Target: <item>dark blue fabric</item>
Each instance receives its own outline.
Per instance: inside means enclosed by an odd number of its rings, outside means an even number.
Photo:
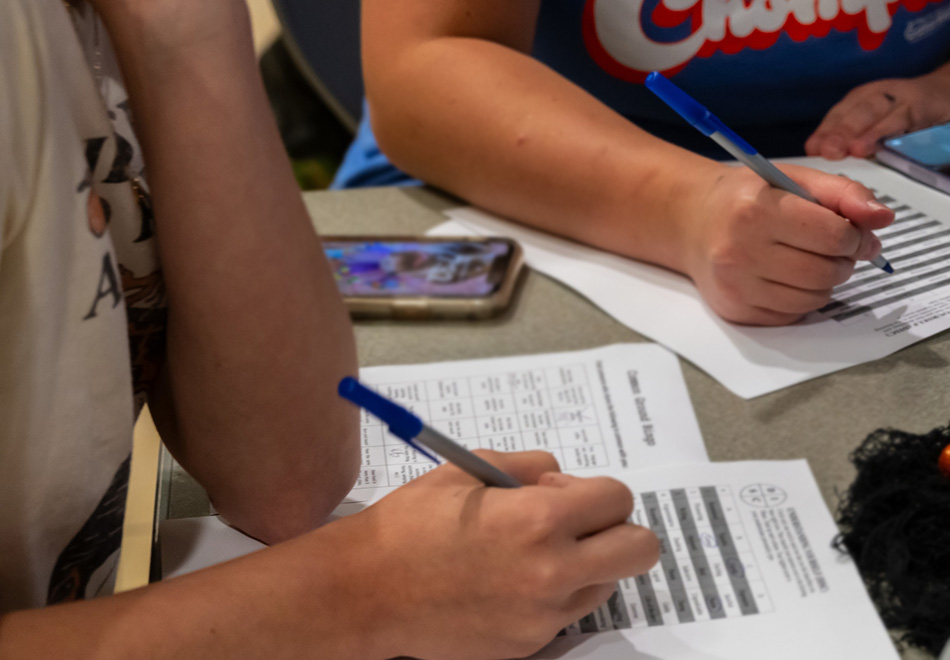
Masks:
[[[843,13],[840,0],[695,0],[676,0],[683,11],[672,14],[660,0],[543,0],[533,55],[644,129],[671,142],[713,158],[728,158],[716,144],[688,125],[641,84],[650,69],[637,70],[638,50],[628,46],[640,43],[645,57],[762,153],[770,157],[803,155],[804,142],[828,110],[855,86],[880,78],[916,76],[933,70],[950,56],[950,0],[864,0],[865,10],[853,15]],[[364,113],[363,121],[335,185],[341,187],[419,183],[395,169],[378,148]],[[750,25],[767,26],[769,19],[781,20],[778,26],[738,35]],[[712,15],[717,7],[729,13],[729,21]],[[677,47],[696,42],[679,56],[671,55]],[[804,20],[817,9],[820,15]]]

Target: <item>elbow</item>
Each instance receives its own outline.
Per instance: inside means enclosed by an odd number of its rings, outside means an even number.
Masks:
[[[367,98],[370,125],[378,147],[393,165],[405,172],[414,175],[410,150],[413,141],[413,134],[418,131],[418,122],[412,121],[409,117],[400,114],[397,108],[390,103],[377,101],[368,91]]]
[[[287,455],[269,465],[262,465],[260,471],[241,483],[233,484],[227,489],[209,489],[209,496],[217,511],[230,523],[247,534],[267,544],[274,544],[306,533],[326,523],[355,484],[359,473],[361,459],[358,410],[347,406],[325,421],[305,450],[293,455]]]

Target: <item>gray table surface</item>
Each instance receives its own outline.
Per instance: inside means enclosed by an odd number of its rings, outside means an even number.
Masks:
[[[831,510],[837,506],[837,493],[847,487],[855,475],[847,456],[867,434],[883,426],[923,433],[950,420],[950,333],[943,333],[884,358],[813,380],[748,401],[739,398],[689,362],[680,359],[683,375],[712,461],[807,458]],[[416,363],[584,349],[620,342],[649,341],[606,315],[576,293],[541,274],[529,272],[509,311],[497,320],[470,322],[360,322],[355,327],[361,366]],[[307,193],[304,197],[316,227],[323,235],[352,233],[420,234],[445,219],[441,212],[460,202],[428,189],[381,188],[356,191]],[[207,514],[207,499],[202,490],[175,465],[165,491],[168,518]],[[908,651],[904,659],[926,657]]]

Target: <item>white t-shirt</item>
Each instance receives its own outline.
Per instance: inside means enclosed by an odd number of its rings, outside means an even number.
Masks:
[[[154,244],[150,202],[139,149],[131,129],[127,99],[104,28],[88,7],[68,10],[61,0],[3,0],[0,4],[0,426],[0,612],[90,597],[110,591],[121,535],[133,422],[150,379],[156,374],[164,351],[164,294]]]

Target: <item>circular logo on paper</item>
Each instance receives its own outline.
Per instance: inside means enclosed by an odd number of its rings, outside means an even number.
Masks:
[[[787,498],[787,494],[782,488],[767,484],[754,484],[743,487],[739,494],[742,502],[750,506],[758,508],[767,508],[776,507],[784,504]]]

